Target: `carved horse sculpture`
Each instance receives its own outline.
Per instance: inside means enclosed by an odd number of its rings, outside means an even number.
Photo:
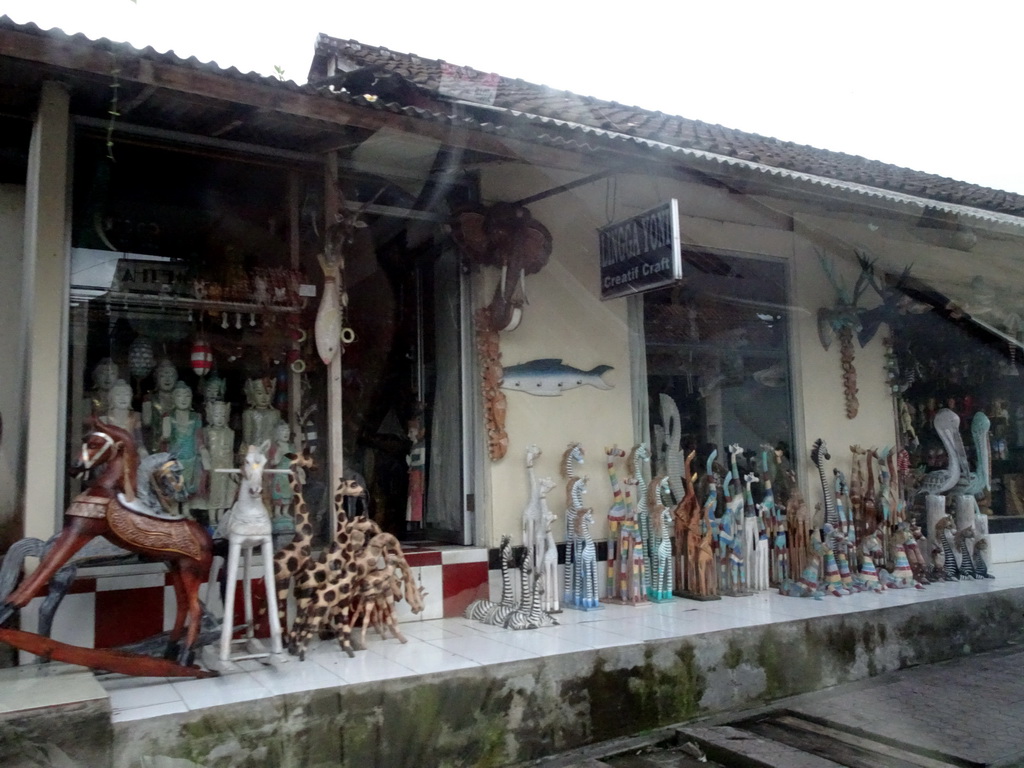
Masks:
[[[283,650],[282,635],[277,599],[273,557],[272,523],[262,497],[264,473],[290,470],[266,470],[268,441],[264,441],[260,446],[249,445],[240,470],[241,480],[236,500],[218,525],[217,536],[228,540],[228,549],[224,606],[224,620],[220,642],[219,661],[224,662],[260,657],[268,655],[255,638],[252,587],[251,562],[254,549],[259,546],[263,557],[264,577],[272,654],[281,654]],[[231,651],[236,587],[240,558],[244,559],[243,578],[244,612],[246,624],[246,653],[233,656]]]
[[[127,674],[189,675],[204,676],[211,674],[190,666],[194,647],[200,628],[201,607],[199,589],[209,572],[212,556],[212,542],[209,533],[194,520],[157,517],[134,511],[138,457],[134,440],[128,431],[97,421],[85,440],[72,474],[93,470],[94,478],[86,489],[75,498],[65,514],[64,527],[34,573],[23,581],[0,607],[0,626],[42,591],[54,575],[78,550],[95,537],[102,536],[124,549],[168,563],[177,601],[177,614],[165,654],[168,659],[177,658],[177,664],[163,668],[146,657],[92,649],[78,649],[75,663]],[[13,641],[7,638],[14,630],[3,630],[5,640],[21,647],[22,633]],[[59,654],[53,651],[56,645],[50,640],[47,649],[55,659]]]

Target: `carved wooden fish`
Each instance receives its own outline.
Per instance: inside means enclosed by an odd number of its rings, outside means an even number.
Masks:
[[[322,297],[315,320],[314,337],[318,354],[325,365],[329,365],[337,354],[341,346],[342,316],[337,285],[337,269],[327,264],[321,256],[321,265],[324,270],[324,284]]]
[[[565,390],[587,385],[604,390],[614,387],[602,379],[602,375],[613,368],[610,365],[599,365],[588,371],[584,371],[564,364],[561,359],[540,359],[513,366],[505,367],[501,388],[516,390],[539,396],[558,396]]]

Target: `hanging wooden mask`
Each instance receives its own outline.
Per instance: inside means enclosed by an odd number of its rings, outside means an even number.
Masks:
[[[514,330],[519,323],[523,306],[526,302],[525,276],[539,272],[549,260],[552,249],[551,233],[524,207],[505,202],[499,202],[490,206],[480,205],[471,206],[455,213],[451,222],[452,236],[455,242],[473,263],[502,269],[501,279],[487,308],[491,328],[495,330]]]

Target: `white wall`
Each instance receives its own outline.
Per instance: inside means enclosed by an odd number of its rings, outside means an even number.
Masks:
[[[612,501],[604,463],[604,448],[615,443],[628,450],[637,439],[632,426],[626,300],[600,301],[596,228],[645,210],[674,196],[679,200],[684,243],[745,254],[783,258],[790,266],[792,284],[791,311],[795,413],[795,457],[803,490],[812,510],[822,494],[818,475],[808,457],[811,444],[819,436],[828,441],[833,458],[829,464],[850,473],[850,445],[882,448],[896,442],[892,400],[886,387],[883,344],[885,326],[865,349],[856,346],[859,413],[852,421],[845,414],[838,341],[826,352],[819,340],[816,324],[817,308],[834,304],[836,296],[815,251],[823,246],[822,227],[841,231],[851,217],[821,215],[812,227],[790,217],[779,201],[739,194],[723,189],[644,176],[619,176],[615,182],[600,181],[535,202],[527,207],[553,233],[554,251],[551,261],[540,274],[527,279],[528,305],[519,329],[501,335],[504,366],[552,356],[584,371],[600,363],[615,367],[606,377],[616,387],[608,392],[585,387],[549,399],[507,391],[509,452],[501,462],[487,464],[489,490],[480,511],[485,516],[486,544],[495,547],[501,534],[510,533],[518,540],[522,512],[529,495],[524,459],[525,445],[536,443],[545,451],[537,466],[537,475],[558,477],[560,455],[569,441],[581,441],[589,459],[583,471],[591,476],[586,504],[595,508],[595,539],[606,535],[605,514]],[[484,202],[519,199],[570,180],[565,174],[531,168],[503,166],[483,172]],[[851,288],[859,272],[852,250],[853,237],[824,238],[826,249],[836,256],[837,271]],[[566,507],[562,484],[547,497],[552,510],[561,515]],[[478,296],[489,298],[497,275],[484,273]],[[865,293],[863,304],[870,307],[878,299]]]

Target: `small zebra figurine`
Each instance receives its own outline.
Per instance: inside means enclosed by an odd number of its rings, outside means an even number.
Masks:
[[[463,614],[465,618],[488,623],[487,619],[503,605],[514,609],[514,594],[511,574],[512,562],[512,554],[511,537],[503,534],[499,548],[499,558],[501,566],[502,588],[502,595],[499,603],[484,599],[475,600],[468,605]]]
[[[943,560],[943,578],[948,581],[953,580],[958,580],[960,574],[960,570],[957,564],[954,551],[947,534],[954,525],[953,517],[945,515],[936,522],[935,529],[936,536],[942,548]]]
[[[539,574],[532,579],[534,587],[530,591],[532,596],[528,607],[526,603],[525,596],[521,607],[511,612],[503,624],[505,628],[513,630],[536,629],[540,627],[544,614],[541,608],[541,597],[544,591],[543,585],[540,581]],[[529,573],[528,569],[524,568],[524,573]],[[524,560],[524,566],[528,565]]]
[[[968,544],[968,539],[973,539],[975,534],[973,526],[969,526],[956,532],[954,539],[954,543],[960,554],[959,575],[960,579],[967,578],[977,578],[976,567],[972,559]]]
[[[981,538],[975,543],[974,550],[974,557],[975,577],[981,579],[991,579],[996,578],[989,573],[986,560],[988,547],[988,538]]]
[[[580,539],[581,543],[579,567],[580,573],[580,587],[579,594],[574,595],[574,606],[587,611],[601,607],[598,600],[596,549],[591,532],[593,521],[592,509],[586,508],[578,519],[581,529]]]

